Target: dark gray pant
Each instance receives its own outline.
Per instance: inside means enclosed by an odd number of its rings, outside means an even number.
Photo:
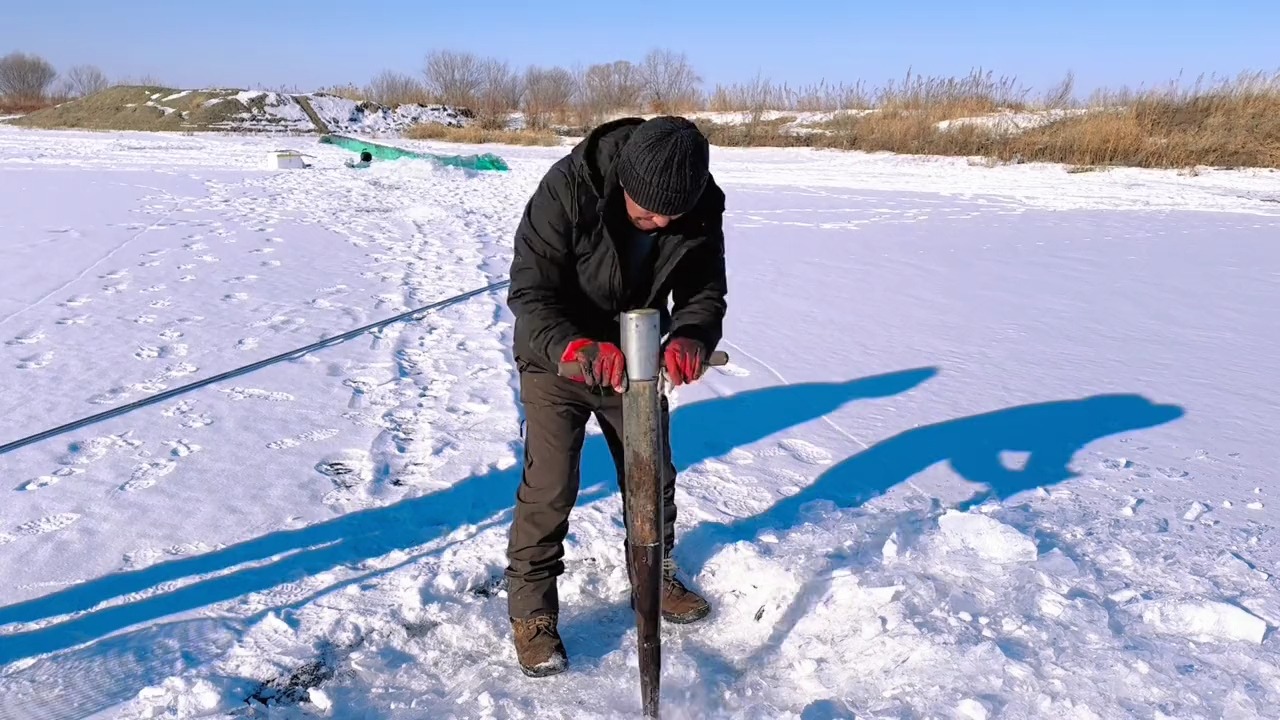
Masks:
[[[556,578],[564,572],[563,555],[570,513],[576,502],[580,485],[580,465],[587,421],[595,414],[616,466],[619,488],[623,486],[622,397],[609,391],[603,392],[549,373],[522,372],[520,394],[525,415],[524,472],[517,494],[508,547],[508,599],[510,616],[516,619],[559,610]],[[664,545],[668,556],[673,545],[676,514],[674,495],[676,470],[670,458],[669,405],[663,396],[661,404],[661,424],[665,447],[663,489]]]

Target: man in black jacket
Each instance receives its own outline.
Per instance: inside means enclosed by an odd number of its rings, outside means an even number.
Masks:
[[[563,571],[563,543],[580,485],[579,466],[587,421],[595,415],[613,456],[622,485],[622,399],[625,360],[621,352],[619,318],[624,311],[643,308],[659,309],[664,339],[662,365],[675,386],[698,379],[706,358],[720,341],[727,293],[722,225],[725,197],[709,173],[709,143],[694,124],[683,118],[661,117],[645,121],[634,117],[602,124],[548,171],[528,203],[516,233],[508,303],[516,317],[514,354],[520,374],[520,395],[526,422],[524,472],[517,496],[508,549],[509,612],[521,669],[529,676],[553,675],[568,666],[557,628],[559,608],[556,580]],[[670,457],[668,404],[662,399],[664,446],[664,564],[662,614],[667,622],[691,623],[709,614],[709,603],[682,584],[670,559],[676,514],[674,499],[675,468]],[[556,374],[560,361],[579,361],[583,376],[565,379]]]

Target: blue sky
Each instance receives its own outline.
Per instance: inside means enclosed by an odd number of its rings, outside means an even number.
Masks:
[[[354,1],[300,0],[134,0],[110,4],[99,0],[8,1],[0,31],[0,53],[17,50],[42,54],[61,69],[80,63],[95,63],[111,77],[152,75],[173,86],[284,86],[310,90],[321,85],[351,82],[362,84],[383,68],[417,73],[428,50],[450,48],[496,55],[517,65],[590,63],[616,59],[639,60],[650,47],[666,47],[686,52],[708,84],[751,79],[756,73],[791,83],[862,80],[874,84],[903,76],[909,67],[926,74],[963,74],[977,65],[1041,89],[1074,69],[1081,90],[1107,85],[1162,83],[1183,75],[1278,69],[1276,30],[1280,30],[1280,3],[1275,0],[1081,0],[1063,3],[919,0],[904,3],[825,0],[669,2],[464,0],[460,2],[383,0],[362,11]]]

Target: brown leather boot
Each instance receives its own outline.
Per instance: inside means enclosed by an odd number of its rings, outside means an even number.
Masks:
[[[567,656],[557,629],[558,614],[545,614],[527,618],[511,618],[514,640],[519,663],[525,675],[531,677],[547,677],[564,671],[568,665]]]
[[[685,587],[677,576],[677,569],[673,560],[667,557],[664,561],[664,572],[661,593],[661,615],[664,620],[676,624],[688,624],[702,619],[710,613],[711,607],[705,598]]]

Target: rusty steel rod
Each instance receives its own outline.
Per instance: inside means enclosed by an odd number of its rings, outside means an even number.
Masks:
[[[662,495],[665,450],[661,421],[661,337],[658,311],[646,309],[627,312],[621,316],[621,349],[626,360],[626,387],[623,393],[623,501],[626,526],[626,557],[637,627],[638,663],[642,705],[645,718],[660,717],[661,643],[661,586],[664,561]],[[577,361],[559,362],[558,371],[562,377],[577,377],[583,374]],[[703,368],[728,365],[729,357],[724,351],[714,351],[708,356]]]
[[[658,312],[651,310],[639,310],[622,314],[622,350],[627,362],[628,385],[623,397],[624,495],[627,534],[628,565],[636,617],[641,698],[645,717],[659,718],[661,662],[660,622],[660,590],[663,565],[662,483],[659,375],[660,334]]]

